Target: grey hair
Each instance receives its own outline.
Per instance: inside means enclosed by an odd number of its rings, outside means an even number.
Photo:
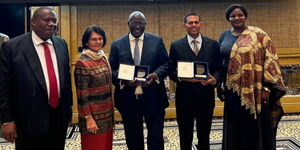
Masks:
[[[134,11],[129,15],[128,22],[135,16],[140,16],[144,18],[145,22],[146,22],[146,20],[145,16],[142,12],[138,11]]]

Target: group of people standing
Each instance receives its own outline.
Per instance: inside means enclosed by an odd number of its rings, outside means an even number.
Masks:
[[[92,25],[86,29],[82,38],[83,51],[75,66],[74,75],[78,101],[79,125],[81,136],[82,150],[107,150],[112,149],[112,145],[114,125],[114,106],[120,112],[125,131],[126,144],[129,150],[144,150],[144,140],[143,123],[146,122],[147,134],[147,148],[151,150],[164,150],[164,141],[163,134],[165,110],[168,102],[164,80],[168,75],[176,84],[176,111],[180,140],[180,149],[185,150],[192,149],[194,125],[195,119],[199,150],[209,150],[209,138],[215,101],[215,88],[217,88],[217,95],[224,103],[224,121],[222,150],[272,150],[276,148],[275,139],[277,126],[283,112],[279,99],[285,94],[285,89],[281,74],[277,53],[269,36],[261,28],[246,25],[247,11],[242,5],[233,4],[226,11],[226,18],[232,27],[221,34],[219,41],[213,40],[201,34],[202,23],[200,16],[195,13],[188,13],[183,20],[183,25],[187,33],[184,37],[173,41],[168,54],[161,37],[145,32],[147,22],[143,12],[135,11],[130,14],[128,20],[129,33],[112,42],[108,59],[102,49],[106,43],[106,34],[98,25]],[[51,8],[41,7],[34,14],[32,20],[32,32],[12,39],[3,44],[0,54],[0,109],[3,137],[10,142],[16,142],[16,150],[36,150],[42,148],[49,150],[63,150],[64,146],[67,126],[71,117],[72,100],[69,67],[69,60],[65,41],[54,36],[56,29],[56,14]],[[178,61],[201,62],[207,62],[209,73],[207,79],[196,79],[178,78]],[[150,67],[146,82],[122,80],[118,78],[120,64],[142,65]],[[49,68],[49,59],[46,55],[50,49],[52,59]],[[114,101],[112,93],[112,83],[114,87]]]

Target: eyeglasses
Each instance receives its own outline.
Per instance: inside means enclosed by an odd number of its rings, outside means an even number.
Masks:
[[[186,23],[189,25],[194,25],[192,24],[199,25],[200,23],[200,21],[190,21]]]
[[[130,26],[135,26],[139,25],[140,26],[145,26],[146,24],[146,22],[136,22],[133,21],[129,22]]]
[[[88,39],[94,42],[97,42],[99,40],[100,41],[104,40],[101,38],[90,38],[92,39]]]

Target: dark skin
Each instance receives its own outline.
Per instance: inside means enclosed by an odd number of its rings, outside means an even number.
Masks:
[[[233,35],[238,36],[245,30],[245,26],[246,28],[245,22],[247,18],[244,14],[240,8],[235,8],[237,9],[234,9],[231,13],[229,17],[229,21],[233,28],[232,33]]]
[[[57,27],[57,18],[55,12],[52,10],[47,8],[43,8],[41,9],[37,9],[33,16],[32,20],[31,18],[31,23],[33,31],[36,33],[38,37],[45,41],[49,39],[53,36],[56,31]],[[2,130],[2,134],[3,138],[9,142],[14,143],[17,136],[16,128],[16,124],[13,120],[12,122],[4,123],[1,128]]]
[[[235,8],[231,13],[229,17],[229,23],[231,24],[232,28],[232,34],[236,36],[238,36],[245,30],[246,26],[245,22],[247,19],[247,18],[243,12],[240,8]],[[263,87],[262,90],[262,94],[261,99],[262,97],[262,103],[267,103],[268,99],[269,99],[270,89],[267,87]],[[219,85],[217,88],[217,96],[221,99],[219,100],[224,101],[225,99],[225,94],[224,89],[222,89]]]
[[[141,15],[138,14],[131,17],[128,22],[128,26],[130,30],[130,33],[136,38],[138,38],[144,33],[146,25],[146,21],[144,17]],[[158,77],[156,73],[152,73],[147,76],[147,81],[142,83],[135,80],[129,81],[122,81],[122,83],[124,83],[132,87],[140,85],[142,85],[142,87],[147,87],[149,86],[158,79]]]

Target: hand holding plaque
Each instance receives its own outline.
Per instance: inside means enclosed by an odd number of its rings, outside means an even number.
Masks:
[[[126,80],[130,80],[129,81],[135,80],[139,82],[145,82],[147,81],[147,77],[149,73],[149,67],[147,66],[137,66],[125,64],[120,64],[119,68],[118,79]]]
[[[202,79],[207,80],[208,78],[208,72],[209,74],[208,67],[208,63],[206,62],[188,62],[178,61],[177,72],[178,70],[178,77],[181,78],[189,78]]]

